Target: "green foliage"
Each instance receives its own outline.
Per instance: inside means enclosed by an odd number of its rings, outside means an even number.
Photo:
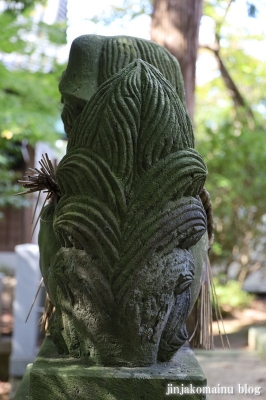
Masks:
[[[215,289],[219,306],[221,310],[223,316],[230,314],[236,309],[240,310],[250,306],[254,298],[253,296],[246,292],[242,290],[241,285],[238,281],[228,280],[227,282],[225,277],[220,277],[220,280],[215,276],[214,281]],[[213,316],[215,311],[213,308]]]
[[[232,115],[232,110],[219,108],[210,104],[205,108],[209,115],[200,115],[200,109],[196,118],[198,135],[197,134],[198,143],[197,147],[207,163],[209,172],[207,187],[210,192],[213,203],[216,226],[216,240],[222,245],[222,256],[228,258],[233,250],[233,246],[244,247],[243,239],[250,233],[250,239],[254,237],[257,225],[265,211],[265,202],[266,182],[264,178],[264,166],[266,162],[266,150],[265,133],[260,125],[256,124],[254,128],[250,129],[244,115],[236,116]],[[207,95],[205,101],[209,98],[210,102],[212,97]],[[220,104],[214,100],[213,104]],[[214,250],[218,249],[214,245]],[[221,255],[218,251],[216,255]],[[257,116],[258,120],[262,118]]]
[[[57,45],[61,45],[66,43],[66,29],[65,23],[59,22],[55,22],[55,23],[51,25],[45,24],[47,23],[40,22],[38,25],[40,30],[42,33],[42,35],[46,35],[49,42]]]
[[[1,195],[0,204],[0,210],[9,204],[16,207],[23,206],[29,203],[21,197],[14,197],[14,193],[22,190],[15,182],[21,177],[17,172],[23,170],[24,164],[21,148],[21,143],[33,145],[38,141],[54,142],[58,136],[55,130],[55,123],[59,119],[61,107],[60,102],[60,96],[58,92],[58,83],[64,67],[57,64],[56,60],[48,59],[44,52],[46,46],[58,46],[65,43],[65,26],[61,24],[48,25],[41,22],[37,24],[31,16],[32,6],[43,2],[39,1],[26,0],[5,2],[6,9],[0,15],[1,36],[0,41],[0,51],[3,60],[0,64],[0,101],[1,105],[0,116],[0,167],[1,171],[0,186]],[[6,61],[8,53],[14,57],[11,63]],[[49,73],[42,72],[49,61]],[[38,49],[38,62],[32,58]]]
[[[21,176],[13,171],[8,171],[2,168],[1,167],[0,186],[0,194],[1,192],[0,201],[0,210],[2,210],[6,207],[11,205],[16,208],[25,207],[31,204],[27,199],[20,196],[13,196],[17,193],[21,192],[21,187],[16,183],[15,183],[18,178],[21,178]]]
[[[218,70],[209,81],[197,87],[197,111],[195,117],[197,148],[207,163],[209,174],[206,185],[212,199],[216,226],[215,241],[212,251],[212,261],[226,260],[227,267],[233,260],[240,262],[247,274],[252,264],[250,257],[251,244],[260,234],[258,227],[265,212],[265,204],[266,182],[264,175],[266,159],[265,121],[266,117],[266,62],[251,55],[248,51],[248,44],[256,40],[264,40],[263,36],[249,34],[246,29],[237,28],[228,24],[221,16],[221,12],[218,8],[227,3],[220,1],[215,1],[218,5],[215,9],[209,1],[205,8],[205,12],[212,17],[219,31],[220,56],[244,100],[246,106],[240,107],[234,105],[232,94],[228,89],[222,76]]]
[[[18,33],[22,34],[24,30],[29,30],[31,26],[30,21],[25,19],[19,22],[17,16],[11,13],[5,12],[0,15],[0,26],[2,27],[1,31],[0,40],[0,48],[1,52],[10,53],[17,51],[22,51],[26,46],[25,42]]]
[[[11,140],[20,142],[25,138],[32,144],[39,140],[52,141],[55,139],[54,123],[59,116],[60,108],[58,89],[58,82],[62,72],[62,67],[55,68],[51,73],[47,74],[40,72],[32,73],[26,70],[10,71],[0,64],[0,99],[2,106],[0,114],[0,130],[1,139]]]

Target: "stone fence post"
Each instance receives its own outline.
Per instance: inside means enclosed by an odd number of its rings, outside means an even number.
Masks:
[[[38,321],[41,315],[40,300],[40,295],[36,302],[28,319],[27,323],[25,323],[26,318],[39,285],[41,277],[41,273],[39,267],[39,249],[37,245],[31,244],[25,244],[21,245],[17,245],[15,249],[17,260],[16,276],[17,282],[15,292],[13,308],[14,318],[14,326],[12,342],[12,352],[10,360],[10,376],[21,376],[24,374],[27,364],[33,362],[37,354],[39,349],[37,345],[38,333]]]

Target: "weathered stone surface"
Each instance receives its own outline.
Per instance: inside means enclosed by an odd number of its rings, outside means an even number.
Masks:
[[[45,341],[39,354],[30,372],[29,397],[30,400],[64,400],[68,399],[85,400],[101,400],[105,399],[114,400],[162,400],[170,397],[166,393],[170,390],[166,388],[171,384],[174,387],[202,387],[206,385],[205,377],[192,351],[187,347],[182,347],[175,357],[169,363],[161,363],[148,367],[129,368],[123,367],[109,367],[93,366],[89,367],[81,360],[66,357],[60,358],[56,351],[56,349],[49,336]],[[204,394],[185,394],[181,397],[185,400],[205,399]],[[15,400],[24,400],[25,390],[26,383],[25,382],[23,394],[17,394]]]
[[[201,157],[193,148],[194,142],[192,126],[184,107],[172,86],[155,67],[141,60],[136,60],[107,80],[92,96],[75,122],[70,132],[67,153],[58,166],[56,177],[61,193],[58,204],[51,203],[43,213],[39,240],[41,255],[41,269],[48,292],[56,310],[51,329],[51,334],[60,352],[77,357],[88,357],[88,362],[106,365],[151,365],[158,360],[169,360],[174,353],[187,339],[185,324],[191,303],[190,287],[195,273],[195,264],[189,249],[198,242],[206,230],[206,215],[199,194],[204,184],[207,172],[206,167]],[[197,274],[197,291],[201,282]]]
[[[206,217],[201,201],[197,197],[205,181],[207,167],[193,147],[194,141],[190,120],[175,90],[182,96],[182,81],[176,67],[176,84],[174,88],[156,68],[142,60],[135,60],[116,74],[111,59],[120,56],[118,69],[123,68],[123,58],[128,64],[130,51],[137,48],[150,60],[154,49],[165,55],[164,51],[156,45],[130,38],[113,38],[109,40],[96,37],[83,37],[73,45],[71,55],[79,66],[84,65],[85,71],[74,70],[71,59],[60,85],[66,111],[73,97],[85,100],[80,88],[84,86],[79,81],[93,76],[104,84],[91,96],[96,87],[90,83],[87,89],[89,101],[84,107],[79,117],[74,113],[66,123],[70,128],[67,154],[58,166],[56,178],[62,195],[58,203],[49,205],[43,214],[40,234],[41,268],[49,295],[56,309],[51,328],[51,334],[60,352],[78,357],[88,357],[88,362],[107,365],[147,365],[155,363],[157,359],[166,360],[187,340],[185,324],[190,304],[191,293],[189,288],[195,274],[194,260],[188,249],[197,243],[206,230]],[[87,54],[90,66],[92,56],[93,60],[91,68],[83,61]],[[95,76],[97,59],[102,68]],[[102,52],[95,51],[102,45]]]
[[[23,376],[23,378],[19,385],[18,390],[17,390],[15,395],[13,399],[13,396],[12,399],[17,400],[24,400],[29,399],[29,393],[30,375],[32,367],[33,364],[28,364],[28,365],[25,372]],[[37,400],[38,396],[36,399]]]
[[[68,64],[60,82],[59,87],[64,105],[62,116],[66,133],[70,133],[74,122],[83,109],[86,103],[103,83],[136,59],[141,59],[156,67],[168,81],[185,107],[185,96],[183,80],[179,64],[176,59],[165,49],[157,44],[143,39],[126,36],[121,36],[107,37],[96,35],[84,35],[75,39],[72,44]]]

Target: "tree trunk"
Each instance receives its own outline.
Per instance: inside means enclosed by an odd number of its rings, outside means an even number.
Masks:
[[[153,4],[154,8],[152,16],[151,33],[151,40],[163,46],[171,52],[179,61],[184,81],[186,96],[186,100],[187,108],[191,118],[193,119],[195,99],[194,91],[195,89],[195,82],[196,62],[198,46],[198,39],[199,25],[202,13],[202,0],[154,0]]]

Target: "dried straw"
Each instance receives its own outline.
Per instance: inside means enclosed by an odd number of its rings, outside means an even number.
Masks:
[[[51,162],[47,154],[44,154],[39,162],[41,169],[35,168],[29,168],[31,175],[28,175],[28,180],[19,180],[17,181],[25,188],[29,190],[22,192],[15,195],[22,195],[35,192],[39,192],[43,190],[48,193],[47,200],[51,199],[54,195],[60,197],[60,190],[55,177],[55,171]]]
[[[225,336],[228,348],[230,348],[230,344],[224,326],[223,320],[218,302],[217,296],[213,279],[211,267],[207,250],[206,251],[206,262],[203,268],[203,276],[200,294],[196,302],[197,314],[197,319],[194,331],[188,341],[193,342],[193,347],[209,350],[213,350],[214,346],[212,325],[213,323],[213,317],[212,310],[214,310],[215,318],[217,322],[219,335],[223,348],[225,348],[223,336]],[[210,247],[214,238],[214,227],[212,210],[212,206],[209,194],[205,188],[203,188],[200,195],[207,217],[207,222],[209,242]]]
[[[32,234],[33,235],[40,217],[40,216],[47,201],[53,199],[57,202],[61,195],[59,187],[56,181],[55,171],[51,161],[46,153],[39,162],[40,166],[40,169],[36,168],[29,168],[31,175],[28,175],[28,180],[17,180],[27,191],[21,192],[15,195],[22,195],[37,192],[39,192],[34,211],[33,215],[32,224],[34,220],[40,196],[41,191],[47,194],[42,206],[39,214],[35,223]]]
[[[57,202],[61,195],[59,187],[56,181],[55,171],[51,161],[46,153],[39,162],[40,166],[40,169],[36,168],[29,168],[31,174],[27,176],[28,180],[17,180],[27,191],[21,192],[15,195],[21,195],[39,192],[34,211],[32,220],[32,224],[33,224],[36,212],[40,197],[41,191],[47,194],[40,211],[35,223],[32,234],[33,235],[45,205],[48,200],[54,200]],[[47,293],[49,301],[47,299],[44,313],[41,319],[41,325],[47,333],[48,330],[48,323],[51,313],[46,307],[54,308]],[[42,278],[25,321],[27,322],[38,295],[43,282],[43,278]]]
[[[39,324],[41,328],[41,331],[43,331],[47,334],[49,333],[50,323],[50,319],[52,315],[55,311],[55,308],[52,303],[50,299],[48,294],[46,294],[45,306],[43,314],[41,318],[40,319]]]

